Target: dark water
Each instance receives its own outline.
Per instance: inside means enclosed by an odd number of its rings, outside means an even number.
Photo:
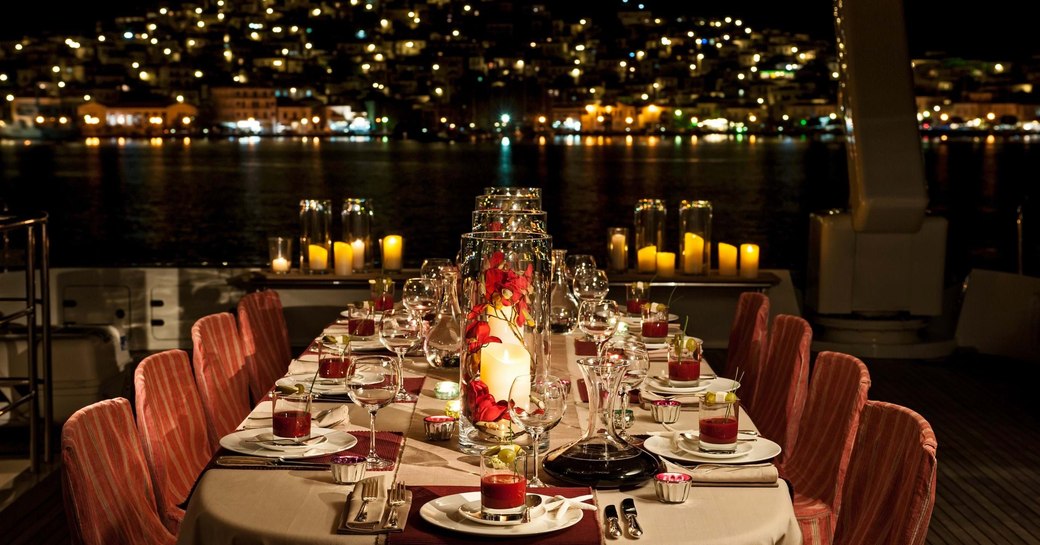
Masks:
[[[633,202],[642,197],[665,198],[669,211],[669,241],[675,250],[678,242],[676,211],[681,199],[709,199],[715,204],[714,239],[761,244],[763,266],[804,271],[809,212],[846,205],[848,192],[844,145],[838,140],[700,138],[562,139],[546,143],[468,144],[331,140],[175,140],[158,145],[145,141],[30,145],[7,142],[0,146],[0,202],[12,209],[44,209],[51,214],[52,260],[56,266],[232,265],[261,266],[266,260],[266,236],[298,234],[298,201],[303,198],[371,197],[375,204],[375,236],[395,231],[405,237],[405,266],[417,266],[424,257],[453,257],[468,226],[475,196],[487,185],[540,185],[555,246],[599,256],[604,254],[607,226],[631,226]],[[981,262],[1010,270],[1014,263],[1014,210],[1035,188],[1040,146],[1025,140],[927,142],[923,144],[933,211],[951,218],[950,265],[954,273]]]

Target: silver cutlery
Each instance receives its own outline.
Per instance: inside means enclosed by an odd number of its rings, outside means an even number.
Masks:
[[[633,498],[626,498],[621,503],[621,512],[625,517],[630,536],[637,539],[644,533],[637,521],[637,513],[634,500]]]
[[[355,517],[354,522],[359,523],[365,522],[367,518],[367,508],[369,503],[377,499],[379,491],[378,480],[373,479],[364,482],[361,494],[362,499],[362,503],[356,516]]]
[[[390,513],[384,528],[394,529],[398,528],[398,508],[406,502],[406,487],[403,482],[397,482],[388,490],[388,504],[390,508]]]
[[[266,467],[270,466],[293,467],[300,467],[307,468],[316,467],[329,468],[328,464],[317,462],[311,462],[280,457],[276,458],[266,458],[247,456],[219,456],[216,461],[217,465],[225,467]]]
[[[604,512],[605,516],[606,534],[614,538],[621,537],[622,533],[619,521],[618,511],[614,505],[607,505]]]
[[[272,440],[258,438],[244,439],[241,441],[244,443],[263,443],[274,446],[286,446],[290,447],[295,446],[305,446],[326,441],[327,437],[324,435],[315,435],[307,438],[297,439],[286,438],[282,439],[270,439]]]

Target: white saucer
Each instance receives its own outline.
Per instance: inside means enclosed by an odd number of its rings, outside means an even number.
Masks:
[[[301,449],[290,452],[270,450],[257,443],[247,441],[253,439],[264,433],[271,434],[271,427],[240,430],[231,433],[221,438],[220,445],[225,448],[243,454],[274,458],[280,457],[289,458],[301,458],[325,455],[340,452],[354,446],[357,442],[357,438],[347,432],[312,426],[311,435],[324,435],[327,439],[319,444],[309,446],[305,449]]]
[[[713,452],[705,452],[700,450],[697,439],[681,439],[677,442],[677,446],[684,452],[704,458],[713,459],[726,459],[744,456],[752,450],[754,442],[738,442],[733,453]]]
[[[644,387],[650,391],[662,394],[690,394],[708,391],[716,392],[721,391],[729,392],[734,391],[739,388],[740,384],[734,380],[722,377],[718,377],[712,380],[702,380],[700,386],[694,387],[677,387],[671,386],[669,382],[656,377],[649,377],[646,381]]]
[[[304,444],[289,444],[291,440],[277,437],[269,432],[263,432],[252,438],[257,441],[254,444],[258,445],[266,449],[281,452],[296,452],[305,451],[317,446],[327,441],[327,436],[312,434],[312,438]]]
[[[525,523],[519,520],[502,521],[485,519],[480,516],[481,506],[479,498],[477,500],[464,503],[459,506],[459,513],[463,515],[466,519],[481,524],[492,526],[512,526]],[[529,506],[533,503],[536,504],[530,508],[530,517],[531,521],[545,515],[545,511],[544,504],[552,498],[547,496],[535,494],[527,494],[527,502]]]
[[[530,522],[508,526],[496,526],[474,521],[461,514],[459,507],[467,503],[475,501],[479,502],[480,492],[468,492],[439,498],[429,501],[420,508],[420,516],[428,522],[441,528],[468,534],[491,536],[521,536],[534,535],[557,531],[577,524],[583,517],[584,511],[580,509],[569,509],[565,514],[563,520],[557,520],[555,516],[542,516],[534,519]]]
[[[724,458],[712,457],[718,455],[712,455],[705,453],[683,450],[679,452],[672,450],[671,438],[666,435],[650,436],[643,444],[643,448],[662,457],[685,462],[704,463],[724,463],[741,464],[769,460],[779,455],[782,450],[778,444],[765,438],[759,437],[756,441],[743,443],[738,445],[749,445],[749,450],[737,456]]]

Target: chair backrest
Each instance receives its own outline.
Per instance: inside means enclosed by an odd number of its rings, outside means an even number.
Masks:
[[[216,448],[210,441],[205,413],[196,387],[187,353],[181,350],[171,350],[146,357],[136,368],[134,377],[137,426],[146,459],[151,469],[160,514],[164,523],[173,533],[177,533],[185,511],[178,506],[187,499],[194,485]]]
[[[227,312],[202,317],[192,327],[194,375],[202,403],[207,415],[211,443],[216,445],[223,436],[234,431],[251,410],[248,375],[245,366],[244,357],[234,317]]]
[[[798,439],[783,464],[783,472],[800,494],[820,500],[827,504],[835,517],[840,510],[842,490],[849,461],[856,437],[861,411],[866,399],[870,383],[869,371],[862,361],[850,355],[833,352],[821,352],[817,357],[810,381],[808,395],[799,427]]]
[[[157,511],[152,483],[141,447],[128,400],[117,398],[98,402],[76,411],[64,425],[61,436],[63,465],[62,472],[64,501],[70,528],[74,541],[87,545],[173,544],[175,537],[164,526]]]
[[[756,292],[744,292],[739,297],[736,311],[731,327],[723,376],[735,378],[738,367],[743,375],[741,390],[743,397],[751,399],[755,388],[758,369],[765,354],[768,321],[770,306],[768,297],[764,294]]]
[[[756,387],[753,394],[754,398],[750,404],[755,423],[764,436],[778,443],[783,449],[782,457],[795,445],[807,394],[810,362],[810,352],[812,337],[811,326],[802,318],[789,315],[779,315],[774,320],[769,336],[768,351],[764,362],[756,374]]]
[[[272,289],[248,294],[242,297],[237,307],[239,325],[246,365],[249,374],[251,398],[255,402],[259,402],[274,384],[276,380],[286,373],[292,357],[287,328],[278,293]]]
[[[902,406],[876,401],[867,401],[861,416],[857,438],[849,466],[841,509],[835,535],[835,544],[883,543],[891,545],[923,545],[925,541],[935,500],[937,463],[936,458],[937,441],[929,423],[917,413]]]

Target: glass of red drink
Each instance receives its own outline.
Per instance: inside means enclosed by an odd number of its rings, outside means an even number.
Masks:
[[[706,452],[721,453],[731,453],[736,450],[739,418],[739,401],[733,393],[717,392],[710,396],[706,394],[699,408],[699,449]]]
[[[375,312],[380,312],[393,309],[394,305],[394,283],[391,277],[384,276],[368,280],[370,283],[371,299]]]
[[[700,339],[686,336],[681,344],[670,343],[668,351],[668,377],[671,385],[679,387],[695,387],[700,385],[701,360]]]
[[[347,369],[350,364],[350,347],[349,343],[334,343],[323,340],[319,346],[318,374],[320,378],[338,381],[346,377]]]
[[[629,315],[641,315],[643,305],[649,303],[650,285],[645,282],[634,282],[628,284],[626,288],[626,310]]]
[[[642,316],[641,333],[644,338],[660,339],[668,337],[668,306],[658,303],[649,303],[642,306],[641,312]]]
[[[369,338],[375,335],[375,322],[373,312],[373,307],[366,303],[348,306],[348,332],[352,338],[360,339]]]
[[[288,438],[295,439],[309,437],[311,433],[311,405],[314,396],[310,393],[299,393],[290,395],[278,396],[274,401],[274,409],[272,417],[272,433],[277,438]]]
[[[492,446],[481,453],[481,473],[480,496],[482,515],[490,517],[521,516],[526,509],[526,490],[527,486],[526,471],[527,456],[523,449],[515,445]]]

